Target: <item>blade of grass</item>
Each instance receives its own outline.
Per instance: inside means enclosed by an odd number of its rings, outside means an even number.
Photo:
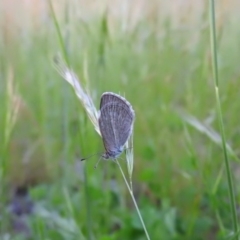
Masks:
[[[69,41],[69,34],[67,33],[65,37],[65,42],[62,35],[59,24],[57,20],[53,6],[51,0],[48,0],[51,13],[57,33],[57,34],[59,41],[62,54],[67,67],[68,68],[62,68],[65,69],[69,68],[70,66],[69,58],[68,57],[68,53],[69,45],[64,42],[68,43]],[[87,178],[88,180],[88,174],[87,169],[84,169],[84,173],[85,179],[84,183],[85,189],[86,205],[87,213],[87,239],[91,240],[92,238],[92,229],[93,223],[92,225],[91,208],[91,200],[89,192],[86,189],[88,189],[88,183]],[[64,101],[64,112],[63,116],[64,122],[64,129],[68,128],[67,127],[66,119],[67,117],[66,111],[68,98],[65,95],[65,88],[64,86],[63,90],[65,98]],[[76,80],[72,74],[71,73],[71,71],[68,71],[70,75],[69,74],[70,79],[74,79],[72,83],[74,87],[78,87],[78,82],[76,85]],[[86,129],[86,125],[85,121],[80,120],[80,124],[83,125],[82,129]],[[69,200],[68,205],[69,209],[72,209],[71,212],[74,212],[74,210],[71,202]],[[68,24],[69,18],[68,11],[67,13],[66,11],[66,20]],[[79,132],[80,138],[81,139],[83,139],[82,135]],[[79,227],[79,232],[82,236],[81,230]],[[65,76],[66,72],[62,70]],[[66,130],[64,135],[66,136]],[[70,7],[67,4],[68,8]],[[80,141],[81,143],[84,141]],[[85,95],[84,92],[83,95]]]
[[[50,10],[52,19],[53,19],[55,27],[57,32],[57,37],[58,35],[59,42],[63,56],[66,63],[69,68],[70,65],[69,63],[67,51],[65,46],[63,37],[61,33],[60,27],[57,20],[54,9],[53,8],[52,1],[50,0],[48,0]]]
[[[119,168],[124,180],[130,194],[132,199],[138,215],[142,225],[147,239],[150,240],[150,238],[146,227],[142,217],[141,213],[139,209],[136,201],[132,190],[129,184],[128,183],[128,182],[122,169],[121,166],[117,160],[117,158],[115,161],[117,164]]]
[[[210,30],[211,44],[212,58],[213,74],[215,90],[215,94],[217,107],[218,118],[221,135],[223,151],[224,155],[225,164],[227,175],[228,186],[229,190],[229,194],[231,209],[232,218],[234,234],[237,234],[238,231],[238,225],[236,208],[235,197],[234,189],[233,184],[233,179],[228,156],[226,139],[225,135],[223,119],[222,115],[222,111],[219,92],[219,82],[218,71],[217,50],[216,32],[215,21],[215,4],[214,0],[210,0],[209,4],[210,6]],[[238,239],[238,235],[233,239]]]

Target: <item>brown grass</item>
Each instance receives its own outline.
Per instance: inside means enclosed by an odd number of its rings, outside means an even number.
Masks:
[[[110,21],[119,20],[129,26],[134,26],[136,23],[144,18],[151,20],[152,19],[156,20],[157,19],[161,20],[170,17],[174,26],[178,26],[180,24],[190,24],[199,21],[204,11],[207,9],[208,1],[190,0],[175,0],[174,3],[171,1],[152,0],[151,2],[148,0],[119,0],[91,1],[82,0],[78,1],[70,0],[52,0],[55,10],[58,14],[59,17],[64,15],[67,3],[72,17],[79,17],[87,21],[101,15],[107,11]],[[30,27],[37,29],[41,25],[46,24],[49,17],[48,0],[43,1],[41,0],[1,0],[0,7],[2,24],[5,34],[9,34],[14,32],[13,28],[22,29],[26,29]],[[219,1],[216,1],[217,12],[219,16],[224,17],[228,16],[233,12],[240,7],[240,2],[237,0],[223,0]]]

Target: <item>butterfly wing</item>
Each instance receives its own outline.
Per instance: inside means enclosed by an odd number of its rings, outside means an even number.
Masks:
[[[101,98],[100,106],[100,110],[99,125],[102,136],[103,142],[106,152],[112,156],[120,154],[122,152],[123,148],[132,132],[134,117],[135,117],[134,112],[129,102],[128,103],[125,99],[118,95],[113,93],[104,93]]]

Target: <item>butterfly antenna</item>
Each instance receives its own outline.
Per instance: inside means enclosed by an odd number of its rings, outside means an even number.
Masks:
[[[101,154],[100,152],[98,153],[96,153],[89,156],[85,158],[81,158],[80,161],[83,161],[88,159],[94,156]]]

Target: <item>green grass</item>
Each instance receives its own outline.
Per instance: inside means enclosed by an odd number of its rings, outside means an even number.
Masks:
[[[109,28],[109,20],[104,16],[88,22],[82,22],[73,15],[68,21],[69,29],[65,38],[66,26],[65,21],[58,21],[65,42],[67,38],[67,56],[71,67],[85,84],[89,84],[90,91],[97,107],[102,92],[111,91],[125,95],[135,109],[136,117],[134,132],[134,160],[133,185],[137,201],[151,239],[226,239],[233,229],[227,179],[222,148],[208,137],[183,121],[178,112],[180,108],[203,123],[208,120],[211,127],[220,134],[218,122],[210,56],[211,52],[209,37],[208,18],[207,13],[197,27],[191,28],[171,28],[171,20],[154,25],[145,18],[130,31],[124,32],[116,22],[115,28]],[[0,50],[1,63],[0,84],[0,109],[1,169],[3,173],[1,177],[0,228],[0,239],[5,239],[7,233],[13,233],[7,220],[9,215],[7,206],[12,188],[20,184],[32,185],[30,194],[36,205],[36,213],[29,218],[28,222],[33,234],[33,239],[96,239],[100,240],[131,239],[145,239],[144,233],[128,192],[115,163],[102,161],[95,170],[96,158],[92,158],[83,163],[79,161],[80,157],[103,151],[101,139],[94,130],[84,110],[71,87],[59,76],[52,63],[52,59],[57,53],[62,51],[56,30],[50,17],[49,22],[36,31],[27,30],[8,41],[1,39]],[[220,100],[226,137],[237,156],[240,143],[239,132],[239,61],[240,51],[238,42],[240,35],[237,20],[229,18],[222,26],[221,33],[218,42]],[[11,70],[13,74],[14,85],[24,104],[20,109],[9,139],[3,135],[10,127],[5,118],[10,112],[8,106],[7,81]],[[238,172],[239,162],[230,160],[231,170],[235,176],[234,183],[237,201],[239,201]],[[126,171],[124,160],[119,160]],[[21,239],[18,235],[10,239]]]

